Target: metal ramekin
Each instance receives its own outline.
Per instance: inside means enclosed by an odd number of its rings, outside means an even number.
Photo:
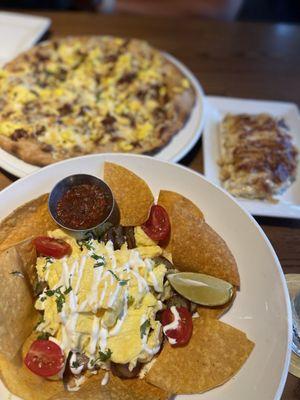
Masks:
[[[53,188],[49,196],[48,204],[49,212],[54,221],[62,228],[68,231],[77,239],[81,240],[89,237],[91,233],[98,238],[108,227],[116,224],[119,217],[119,214],[112,191],[104,181],[92,175],[84,174],[77,174],[75,175],[71,175],[58,182]],[[96,185],[102,190],[109,205],[109,210],[105,218],[98,224],[87,229],[77,229],[71,228],[63,224],[59,218],[56,211],[58,202],[62,197],[65,192],[74,186],[80,185],[83,184],[91,184]]]

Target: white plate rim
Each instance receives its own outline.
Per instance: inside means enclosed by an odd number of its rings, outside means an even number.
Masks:
[[[0,19],[3,17],[7,17],[12,20],[14,24],[24,27],[28,28],[28,35],[24,37],[22,42],[19,45],[14,51],[14,58],[20,53],[27,50],[38,41],[49,28],[51,24],[51,19],[48,17],[22,13],[7,11],[0,11]],[[11,60],[11,57],[4,57],[0,57],[1,65],[2,66]]]
[[[219,107],[223,108],[226,102],[240,102],[244,104],[248,102],[255,103],[262,108],[260,112],[263,112],[263,104],[279,107],[280,106],[290,107],[294,112],[298,114],[299,123],[300,125],[300,116],[298,107],[295,103],[276,100],[264,100],[258,99],[238,98],[218,96],[206,96],[207,103],[206,104],[206,115],[207,113],[206,121],[203,132],[203,147],[204,169],[204,175],[216,185],[221,188],[222,188],[220,180],[216,180],[212,175],[211,169],[211,165],[213,162],[217,164],[216,160],[212,160],[210,152],[207,150],[211,139],[210,137],[211,133],[209,128],[210,116],[214,113],[219,111],[218,107],[218,102],[222,103]],[[273,204],[257,200],[252,200],[237,198],[237,202],[244,208],[249,211],[253,215],[260,216],[284,218],[291,218],[300,219],[300,205],[284,201],[280,201],[276,204]],[[300,165],[298,165],[298,175],[297,180],[300,180]]]
[[[244,215],[248,217],[249,221],[253,224],[261,238],[271,253],[279,276],[284,296],[285,302],[287,328],[286,347],[285,358],[280,381],[277,386],[277,390],[273,400],[280,400],[284,389],[288,373],[291,356],[292,328],[292,313],[290,305],[288,288],[287,287],[286,280],[279,260],[275,251],[268,238],[261,227],[248,211],[243,208],[235,198],[222,188],[211,182],[203,175],[189,168],[179,164],[173,164],[174,167],[184,170],[204,180],[218,190],[231,199],[239,208]],[[19,187],[21,188],[24,182],[31,179],[36,175],[46,173],[47,170],[59,165],[70,163],[75,159],[85,159],[101,157],[114,158],[120,156],[127,158],[137,158],[141,160],[144,158],[148,158],[153,160],[153,162],[158,162],[162,164],[172,164],[167,161],[154,159],[150,156],[142,155],[118,153],[106,153],[102,155],[95,154],[78,157],[61,161],[58,163],[50,165],[16,181],[0,192],[0,199],[7,192]]]
[[[195,102],[190,115],[184,126],[177,132],[165,146],[152,156],[154,158],[176,163],[189,153],[189,151],[193,148],[200,138],[204,128],[206,112],[206,104],[204,91],[199,81],[189,68],[175,57],[167,52],[161,51],[162,55],[179,69],[187,79],[191,82],[195,92]],[[40,169],[40,167],[28,163],[0,148],[0,167],[15,176],[21,178]],[[174,146],[174,141],[186,128],[186,136],[189,138],[177,151]],[[173,153],[171,156],[164,156],[164,151],[170,151],[174,147]],[[196,125],[192,132],[188,129],[188,125],[194,123]],[[47,41],[41,43],[46,45]]]

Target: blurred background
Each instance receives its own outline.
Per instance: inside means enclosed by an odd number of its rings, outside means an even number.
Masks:
[[[300,23],[300,0],[43,0],[0,0],[0,8],[20,10],[32,9],[39,10],[86,10],[103,13],[127,13],[139,15],[161,15],[173,17],[180,16],[187,16],[205,19],[238,20],[276,22],[285,22]]]

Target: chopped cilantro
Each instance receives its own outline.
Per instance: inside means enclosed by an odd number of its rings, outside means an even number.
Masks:
[[[130,279],[126,280],[120,280],[120,279],[112,270],[108,270],[114,277],[119,283],[120,286],[125,286],[129,280]]]
[[[96,263],[94,264],[94,268],[101,267],[105,266],[105,260],[104,256],[98,256],[98,255],[94,253],[91,257],[96,260]]]
[[[81,252],[83,249],[83,247],[85,247],[89,250],[94,250],[94,248],[91,242],[92,238],[86,238],[88,239],[81,240],[77,240],[77,244],[80,248]]]
[[[113,352],[109,349],[108,348],[106,352],[103,352],[99,350],[99,355],[95,360],[91,360],[90,364],[92,365],[90,366],[94,366],[98,361],[102,362],[106,362],[107,361],[111,358],[112,353]]]
[[[47,256],[45,259],[45,265],[43,267],[43,272],[45,272],[47,268],[48,264],[52,264],[53,263],[53,259],[51,257]]]
[[[50,297],[54,295],[55,294],[59,294],[57,295],[61,294],[61,290],[60,290],[62,286],[57,287],[59,288],[53,290],[49,289],[46,291],[45,292],[46,295]]]
[[[72,291],[72,287],[70,286],[64,291],[64,295],[65,295],[71,292]]]
[[[108,270],[114,277],[117,281],[120,281],[120,279],[112,270]]]
[[[146,334],[146,330],[150,327],[150,322],[148,318],[147,320],[145,320],[143,324],[140,326],[140,330],[141,338],[144,338],[142,337]]]
[[[120,286],[125,286],[129,280],[129,279],[125,280],[120,280],[119,283]]]
[[[52,297],[50,296],[56,295],[56,299],[57,311],[60,312],[62,311],[63,305],[65,302],[65,294],[68,294],[72,289],[72,287],[71,286],[64,291],[66,292],[62,293],[61,290],[62,286],[61,286],[56,289],[52,290],[48,289],[50,290],[45,291],[46,296]]]
[[[60,295],[60,296],[56,298],[57,311],[60,312],[62,311],[63,305],[65,302],[65,298],[63,294]]]
[[[78,361],[77,360],[72,363],[72,368],[78,368],[80,365]]]
[[[38,335],[37,339],[40,340],[49,340],[49,338],[51,335],[47,332],[42,332]]]
[[[104,352],[99,351],[99,357],[98,357],[101,362],[105,362],[109,360],[111,358],[112,352],[109,348],[106,353]]]
[[[46,297],[41,297],[39,300],[42,302],[44,302],[46,299]]]
[[[134,302],[134,297],[130,295],[127,297],[128,306],[131,306]]]

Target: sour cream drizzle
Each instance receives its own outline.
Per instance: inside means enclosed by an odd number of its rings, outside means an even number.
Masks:
[[[109,378],[109,372],[106,372],[101,382],[102,387],[103,386],[108,384]]]
[[[75,375],[79,375],[81,373],[84,366],[83,364],[78,366],[79,367],[73,367],[73,365],[76,365],[77,361],[76,353],[72,353],[69,364],[71,372]]]
[[[128,290],[126,289],[124,293],[124,306],[123,311],[121,316],[118,320],[114,328],[110,330],[110,334],[109,335],[110,337],[115,336],[120,332],[122,325],[127,315],[128,311]]]
[[[96,350],[96,346],[98,341],[99,335],[99,317],[98,319],[95,315],[94,317],[92,329],[92,330],[89,347],[89,352],[92,357],[95,354]]]
[[[92,287],[87,301],[88,305],[93,306],[93,312],[96,312],[97,310],[98,289],[99,283],[100,283],[103,272],[103,267],[96,267],[98,268],[94,268],[94,279]]]
[[[169,330],[174,330],[178,328],[180,319],[181,319],[179,314],[175,306],[172,306],[170,309],[174,317],[174,320],[169,324],[164,326],[163,329],[164,334],[167,336],[167,333],[165,333]]]
[[[151,355],[155,355],[160,349],[159,332],[159,330],[158,329],[156,338],[158,345],[152,348],[150,348],[147,344],[148,338],[148,334],[144,334],[142,338],[142,347],[145,352]],[[147,316],[145,315],[143,315],[141,319],[141,325],[147,320]]]
[[[63,308],[59,314],[62,323],[61,332],[61,341],[59,344],[64,351],[73,351],[70,361],[70,367],[73,374],[78,375],[82,372],[83,366],[73,367],[72,366],[76,360],[76,352],[80,351],[80,338],[81,334],[76,332],[76,327],[78,319],[80,313],[85,311],[88,306],[95,314],[100,307],[109,308],[113,308],[116,300],[123,302],[121,312],[114,326],[109,331],[100,317],[94,315],[88,348],[90,359],[88,365],[88,369],[93,369],[98,350],[105,353],[107,350],[107,341],[109,337],[117,336],[120,332],[123,324],[128,314],[128,307],[129,285],[125,284],[120,284],[120,281],[135,278],[139,294],[150,292],[149,286],[146,280],[140,273],[139,268],[146,268],[153,285],[155,291],[159,292],[159,286],[153,270],[154,263],[149,259],[143,260],[137,250],[131,250],[128,262],[118,267],[112,241],[109,241],[106,245],[106,261],[110,261],[109,269],[101,265],[93,269],[93,281],[90,289],[84,300],[78,306],[78,297],[81,283],[87,259],[97,252],[95,247],[86,254],[81,256],[80,260],[75,260],[70,269],[66,256],[62,261],[62,270],[60,279],[54,289],[63,286],[62,293],[69,288],[73,288],[68,293],[68,300],[67,304],[64,303]],[[158,345],[151,349],[147,344],[148,338],[148,333],[142,336],[142,350],[151,355],[155,354],[160,350],[159,330],[157,330],[155,341]],[[177,328],[176,322],[180,315],[174,315],[175,319],[173,323],[164,328],[164,330]],[[76,386],[68,389],[74,391],[78,390],[82,381],[78,378],[75,382]],[[101,383],[103,385],[108,383],[109,375],[106,373]],[[102,288],[100,298],[99,297],[99,286],[103,281]],[[142,319],[142,324],[148,318],[145,314]],[[162,308],[160,300],[157,307]],[[116,285],[112,290],[110,286],[112,284]],[[106,278],[110,275],[110,280]],[[175,307],[175,313],[178,314]]]
[[[138,285],[138,289],[139,293],[142,293],[144,288],[146,292],[149,292],[149,288],[147,283],[145,279],[137,272],[133,270],[129,271],[134,275],[137,281]]]
[[[99,344],[100,350],[104,352],[106,348],[107,344],[108,331],[107,328],[103,327],[101,327],[100,332],[100,340]]]

